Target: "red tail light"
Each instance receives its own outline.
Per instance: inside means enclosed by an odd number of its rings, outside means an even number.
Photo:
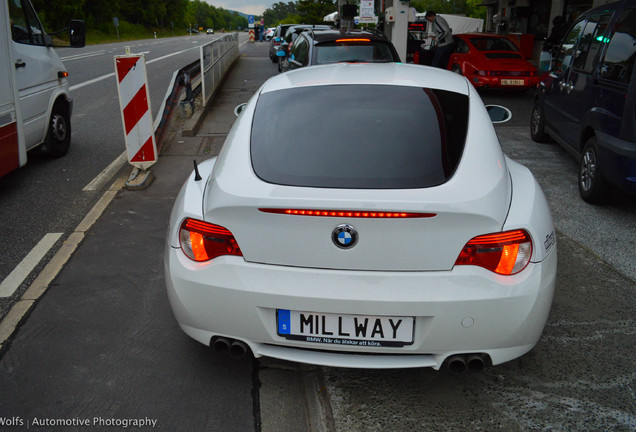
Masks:
[[[182,250],[188,258],[198,262],[208,261],[222,255],[229,255],[242,256],[242,253],[232,233],[224,227],[201,221],[192,219],[186,219],[182,224],[180,230],[180,245]]]
[[[524,230],[510,231],[479,236],[470,240],[464,247],[456,261],[455,265],[473,265],[480,266],[501,275],[512,275],[521,272],[529,263],[532,253],[532,242],[528,233]]]
[[[362,38],[352,38],[348,39],[338,39],[335,41],[336,43],[351,42],[361,42],[366,43],[370,42],[370,39]]]
[[[330,210],[308,209],[294,209],[272,208],[258,208],[261,212],[278,214],[282,214],[300,216],[338,217],[363,218],[428,218],[435,217],[436,213],[422,213],[400,212],[367,211],[353,210]]]

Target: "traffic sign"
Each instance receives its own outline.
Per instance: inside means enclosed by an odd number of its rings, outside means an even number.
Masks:
[[[255,19],[254,15],[248,15],[248,28],[254,28],[255,20]]]

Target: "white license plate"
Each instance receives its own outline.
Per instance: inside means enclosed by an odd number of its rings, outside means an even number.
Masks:
[[[519,86],[523,86],[525,84],[524,80],[518,79],[501,79],[500,84],[501,82],[501,85]]]
[[[299,340],[307,342],[348,346],[383,347],[397,347],[413,344],[413,337],[414,317],[378,316],[371,316],[336,314],[297,311],[278,309],[277,314],[277,323],[278,335],[290,339]]]

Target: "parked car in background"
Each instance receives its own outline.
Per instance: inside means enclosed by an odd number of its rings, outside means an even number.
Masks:
[[[273,36],[275,32],[276,28],[274,27],[270,27],[272,28],[267,28],[267,29],[264,36],[265,40],[270,41]]]
[[[238,358],[247,353],[309,364],[362,368],[448,367],[451,371],[475,370],[512,360],[531,350],[540,338],[551,307],[557,268],[555,233],[547,201],[530,170],[504,156],[489,114],[507,114],[502,107],[485,108],[476,90],[464,78],[443,70],[399,63],[370,64],[340,63],[298,69],[269,79],[242,109],[226,140],[220,155],[201,163],[185,183],[172,209],[165,251],[165,279],[170,305],[182,330],[197,341]]]
[[[378,32],[351,29],[346,31],[336,30],[329,30],[315,31],[308,29],[300,33],[295,41],[287,57],[290,70],[308,66],[318,65],[341,62],[359,63],[401,62],[399,56],[392,43],[382,34]],[[283,56],[286,54],[282,51],[277,54]]]
[[[274,32],[270,41],[269,54],[270,60],[275,63],[278,62],[279,58],[276,54],[280,51],[280,47],[286,35],[288,29],[293,26],[299,24],[281,24],[276,27]]]
[[[525,59],[523,55],[516,45],[505,36],[480,33],[463,33],[454,36],[455,48],[449,59],[448,69],[467,77],[474,86],[479,89],[521,89],[526,90],[535,87],[539,79],[537,68]]]
[[[288,56],[294,42],[300,33],[307,29],[311,29],[313,31],[332,30],[334,28],[329,25],[296,25],[289,28],[283,41],[280,46],[280,50],[277,54],[279,58],[278,65],[279,72],[284,72],[289,70]],[[280,57],[279,52],[283,51],[285,55]]]
[[[578,17],[565,36],[554,59],[548,59],[551,65],[539,84],[530,124],[531,137],[536,141],[545,142],[551,137],[580,160],[578,185],[581,196],[586,202],[597,203],[606,200],[608,184],[630,193],[636,193],[636,90],[636,1],[625,0],[603,5],[587,12]]]

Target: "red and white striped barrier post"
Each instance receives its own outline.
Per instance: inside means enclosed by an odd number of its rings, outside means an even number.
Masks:
[[[147,187],[152,178],[149,168],[157,162],[158,157],[150,101],[146,71],[145,59],[143,54],[129,54],[114,57],[119,98],[127,152],[129,163],[136,168],[131,175],[127,184],[128,189],[139,189]]]

